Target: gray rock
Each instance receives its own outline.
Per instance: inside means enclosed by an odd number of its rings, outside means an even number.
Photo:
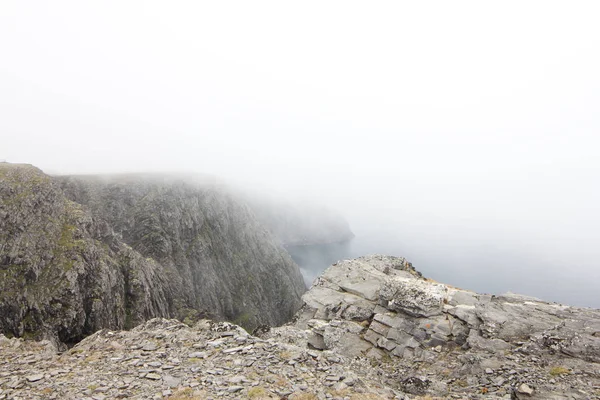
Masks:
[[[441,314],[443,309],[443,302],[446,297],[446,286],[415,279],[389,278],[381,287],[379,296],[382,301],[386,302],[386,307],[394,311],[400,311],[413,316],[420,317],[428,317]]]
[[[327,349],[327,347],[323,338],[322,334],[316,333],[317,332],[312,332],[308,337],[308,344],[314,348],[321,350],[323,350]]]
[[[534,390],[524,383],[523,383],[518,387],[517,391],[522,394],[531,395],[533,394]]]
[[[35,375],[30,375],[26,377],[27,381],[32,382],[36,382],[41,380],[44,379],[44,374],[33,374]]]
[[[38,338],[49,337],[58,342],[75,342],[102,328],[116,329],[130,328],[152,317],[173,317],[195,319],[205,314],[241,322],[250,330],[259,325],[279,325],[288,321],[301,305],[300,296],[306,290],[299,269],[273,236],[266,231],[241,199],[214,185],[189,177],[146,175],[102,177],[49,177],[33,166],[2,163],[0,170],[0,268],[4,272],[0,284],[0,331],[12,335]]]
[[[149,366],[155,368],[161,367],[162,365],[162,363],[160,362],[152,362],[148,363]]]
[[[497,377],[499,378],[494,379],[494,381],[493,381],[496,386],[502,386],[506,382],[505,378],[501,377]]]
[[[402,390],[441,395],[443,386],[452,389],[446,376],[454,376],[471,396],[458,391],[454,398],[474,398],[485,393],[501,398],[513,395],[517,398],[524,396],[539,399],[564,399],[563,393],[569,392],[575,398],[586,398],[590,396],[575,394],[566,385],[557,390],[539,388],[550,381],[544,379],[549,373],[543,366],[557,361],[548,361],[548,356],[559,357],[570,356],[574,362],[597,362],[600,352],[600,314],[599,310],[581,309],[546,303],[533,298],[511,294],[497,296],[476,294],[424,279],[405,262],[398,262],[394,257],[370,256],[333,264],[303,297],[306,304],[295,323],[286,332],[290,333],[294,329],[308,329],[307,342],[358,359],[366,357],[371,365],[383,366],[389,363],[402,372],[398,372],[391,381],[396,381],[411,368],[411,361],[431,366],[428,373],[430,384],[424,386],[412,379],[413,387],[405,383]],[[356,323],[343,311],[357,305],[371,313],[371,317]],[[528,379],[536,389],[532,395],[514,389],[521,379]],[[581,378],[581,385],[594,385]],[[357,329],[346,329],[351,321]],[[479,391],[475,397],[472,392],[476,387]],[[528,360],[524,355],[536,355]]]
[[[469,306],[467,307],[475,306],[478,302],[478,297],[476,293],[463,290],[457,290],[449,290],[449,299],[448,304],[455,306]]]
[[[181,383],[182,379],[177,377],[172,376],[167,374],[163,376],[163,381],[165,385],[171,388],[175,388],[179,386]]]
[[[158,348],[155,342],[150,342],[146,344],[141,348],[145,351],[154,351]]]
[[[160,374],[154,373],[149,373],[145,375],[146,380],[147,379],[156,380],[160,380],[162,378]]]
[[[467,342],[470,347],[478,349],[487,351],[493,353],[497,353],[505,351],[510,349],[511,345],[503,340],[495,338],[491,339],[487,339],[482,337],[476,330],[472,329],[469,334]]]

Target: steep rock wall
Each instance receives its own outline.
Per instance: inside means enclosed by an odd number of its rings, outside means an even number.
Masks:
[[[157,316],[182,318],[204,316],[233,320],[249,328],[263,324],[278,325],[288,320],[299,307],[304,285],[298,268],[245,207],[215,188],[204,188],[178,181],[134,181],[111,183],[75,178],[51,178],[33,166],[2,163],[0,167],[0,316],[0,329],[9,335],[39,337],[52,336],[64,342],[75,341],[100,328],[125,328]]]
[[[169,279],[175,286],[180,301],[189,307],[222,316],[248,327],[253,327],[262,324],[279,325],[289,320],[300,304],[299,298],[304,291],[303,281],[298,268],[265,228],[256,221],[249,209],[226,191],[213,184],[194,183],[189,180],[167,175],[123,175],[110,177],[59,177],[63,190],[69,198],[90,208],[93,214],[107,221],[123,241],[145,257],[149,257],[160,263],[169,274]]]

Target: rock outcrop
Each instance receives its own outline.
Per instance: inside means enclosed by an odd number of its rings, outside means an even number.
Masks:
[[[570,398],[589,398],[600,395],[600,380],[600,310],[571,307],[513,294],[495,296],[475,293],[425,279],[403,258],[376,255],[338,262],[325,271],[303,297],[305,304],[293,325],[273,330],[272,335],[310,348],[332,351],[353,358],[367,357],[377,363],[393,365],[393,369],[403,369],[419,387],[411,389],[417,394],[444,395],[451,385],[475,386],[477,390],[492,394],[544,399],[559,398],[568,391]],[[562,386],[557,392],[557,381],[574,370],[580,370],[590,380],[576,390]]]
[[[277,325],[287,322],[301,304],[300,297],[305,289],[298,267],[246,207],[219,189],[186,182],[176,178],[152,179],[133,177],[118,182],[92,178],[52,178],[33,166],[0,163],[0,330],[8,335],[28,337],[51,337],[63,342],[77,341],[101,328],[119,329],[131,327],[153,317],[197,318],[203,316],[233,320],[249,328],[264,324]]]

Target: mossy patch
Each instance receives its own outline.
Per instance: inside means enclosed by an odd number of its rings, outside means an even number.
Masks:
[[[267,392],[264,388],[260,386],[255,386],[257,387],[250,388],[248,391],[248,398],[251,399],[261,399],[267,396]]]
[[[240,326],[246,330],[246,331],[251,332],[257,327],[256,318],[252,317],[254,316],[248,312],[242,312],[235,318],[234,318],[232,322]]]
[[[570,372],[570,370],[564,367],[560,366],[554,366],[556,367],[552,367],[549,372],[551,376],[558,376],[571,373]]]

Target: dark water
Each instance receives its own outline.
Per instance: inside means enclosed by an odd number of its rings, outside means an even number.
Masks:
[[[382,254],[406,257],[425,276],[440,282],[482,293],[500,294],[510,292],[532,296],[548,301],[553,301],[576,306],[600,308],[600,268],[593,268],[575,263],[566,265],[562,262],[521,251],[503,248],[499,246],[469,245],[428,246],[416,241],[389,240],[388,236],[358,235],[350,242],[341,244],[289,247],[288,251],[301,269],[308,288],[321,272],[334,262],[370,254]]]

